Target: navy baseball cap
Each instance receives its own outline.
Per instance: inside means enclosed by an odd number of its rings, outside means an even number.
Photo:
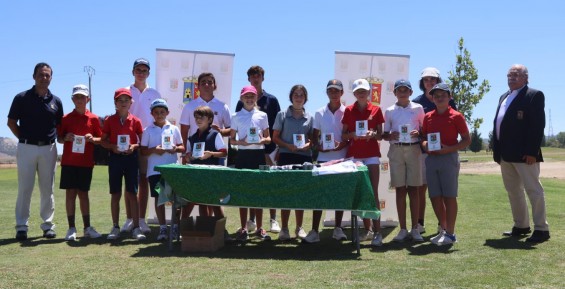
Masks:
[[[411,84],[410,81],[404,79],[400,79],[395,82],[394,89],[395,90],[401,87],[406,87],[412,90]]]
[[[150,69],[150,64],[148,60],[144,58],[139,58],[134,61],[133,68],[134,68],[139,65],[143,65],[147,66],[148,69]]]
[[[336,79],[333,79],[328,82],[326,89],[333,88],[340,89],[338,90],[343,90],[343,85],[341,81]]]
[[[435,91],[442,90],[448,92],[448,93],[451,97],[451,91],[449,87],[446,83],[437,83],[430,91],[430,95],[433,95]]]

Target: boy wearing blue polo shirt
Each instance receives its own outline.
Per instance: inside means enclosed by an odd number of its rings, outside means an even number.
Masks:
[[[154,118],[154,122],[146,127],[143,133],[140,146],[141,154],[148,157],[148,169],[147,174],[150,187],[151,197],[155,198],[155,210],[160,226],[159,234],[156,239],[159,241],[168,239],[164,205],[158,205],[158,200],[159,194],[156,190],[157,184],[161,182],[161,177],[160,173],[154,170],[155,166],[167,164],[176,163],[178,158],[176,154],[184,152],[184,147],[179,128],[169,122],[166,118],[169,114],[168,106],[165,100],[161,99],[155,99],[150,106],[151,114]],[[178,225],[175,219],[175,223],[172,227],[174,237],[178,235]]]

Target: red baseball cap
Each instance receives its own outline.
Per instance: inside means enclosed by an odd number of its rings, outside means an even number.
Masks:
[[[132,98],[131,92],[130,89],[126,88],[120,88],[116,90],[114,94],[114,99],[116,99],[121,95],[126,95]]]

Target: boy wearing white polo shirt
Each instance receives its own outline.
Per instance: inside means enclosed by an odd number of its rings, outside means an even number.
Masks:
[[[155,198],[155,209],[160,226],[159,234],[157,238],[158,241],[167,239],[167,229],[164,205],[158,205],[157,199],[159,195],[156,189],[157,184],[161,182],[161,177],[160,173],[154,170],[154,166],[175,163],[177,162],[177,153],[184,153],[184,147],[179,128],[170,123],[166,118],[169,114],[168,106],[165,100],[161,99],[155,99],[150,106],[150,111],[154,118],[154,122],[146,127],[143,133],[140,146],[142,155],[148,156],[148,169],[147,173],[148,179],[150,185],[151,197]],[[172,227],[174,237],[178,236],[178,226],[176,223]]]
[[[329,103],[317,110],[314,116],[313,129],[313,140],[314,146],[319,152],[317,162],[320,163],[345,158],[347,151],[348,141],[342,141],[342,135],[343,125],[341,122],[346,107],[341,103],[341,97],[343,94],[343,85],[341,81],[336,79],[332,79],[327,83],[326,93],[329,99]],[[312,229],[302,241],[306,243],[315,243],[320,241],[319,236],[319,225],[321,220],[322,210],[313,210],[313,216]],[[343,215],[343,211],[335,211],[335,226],[332,237],[337,240],[346,240],[347,238],[341,227],[341,223]]]
[[[383,139],[390,142],[390,147],[388,153],[390,163],[391,185],[396,191],[396,203],[400,226],[401,229],[397,236],[392,239],[396,242],[402,242],[411,238],[414,241],[422,243],[423,239],[418,230],[418,212],[419,204],[418,187],[422,185],[422,168],[420,163],[421,155],[419,132],[422,126],[424,115],[423,107],[419,104],[410,101],[412,90],[410,82],[403,79],[395,81],[394,93],[397,98],[397,102],[385,110],[385,118]],[[411,221],[412,229],[409,234],[406,225],[406,195],[409,194],[409,200],[411,215]]]
[[[137,117],[141,122],[144,129],[153,123],[153,118],[150,107],[153,101],[162,97],[156,89],[149,87],[147,80],[150,74],[150,64],[148,60],[144,58],[139,58],[134,61],[132,72],[134,79],[134,83],[129,86],[133,101],[130,108],[130,113]],[[138,193],[139,215],[139,224],[141,231],[145,234],[150,233],[150,229],[146,223],[145,218],[148,199],[148,183],[147,179],[148,161],[148,157],[139,153],[139,189]],[[131,231],[133,223],[131,217],[131,212],[129,206],[126,201],[126,212],[127,218],[125,223],[122,227],[122,231]]]

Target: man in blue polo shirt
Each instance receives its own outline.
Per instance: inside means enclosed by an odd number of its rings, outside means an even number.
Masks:
[[[43,220],[41,227],[45,238],[55,238],[56,234],[54,230],[55,226],[52,221],[54,216],[54,182],[57,157],[56,136],[56,126],[60,124],[63,116],[63,108],[61,100],[50,92],[49,87],[52,76],[52,69],[48,63],[37,63],[34,69],[33,77],[35,84],[31,89],[22,92],[15,96],[9,111],[7,125],[19,141],[17,149],[18,193],[15,212],[16,218],[16,239],[20,241],[27,240],[28,222],[30,214],[31,197],[35,181],[35,174],[37,170],[41,198],[40,205],[40,215]]]

